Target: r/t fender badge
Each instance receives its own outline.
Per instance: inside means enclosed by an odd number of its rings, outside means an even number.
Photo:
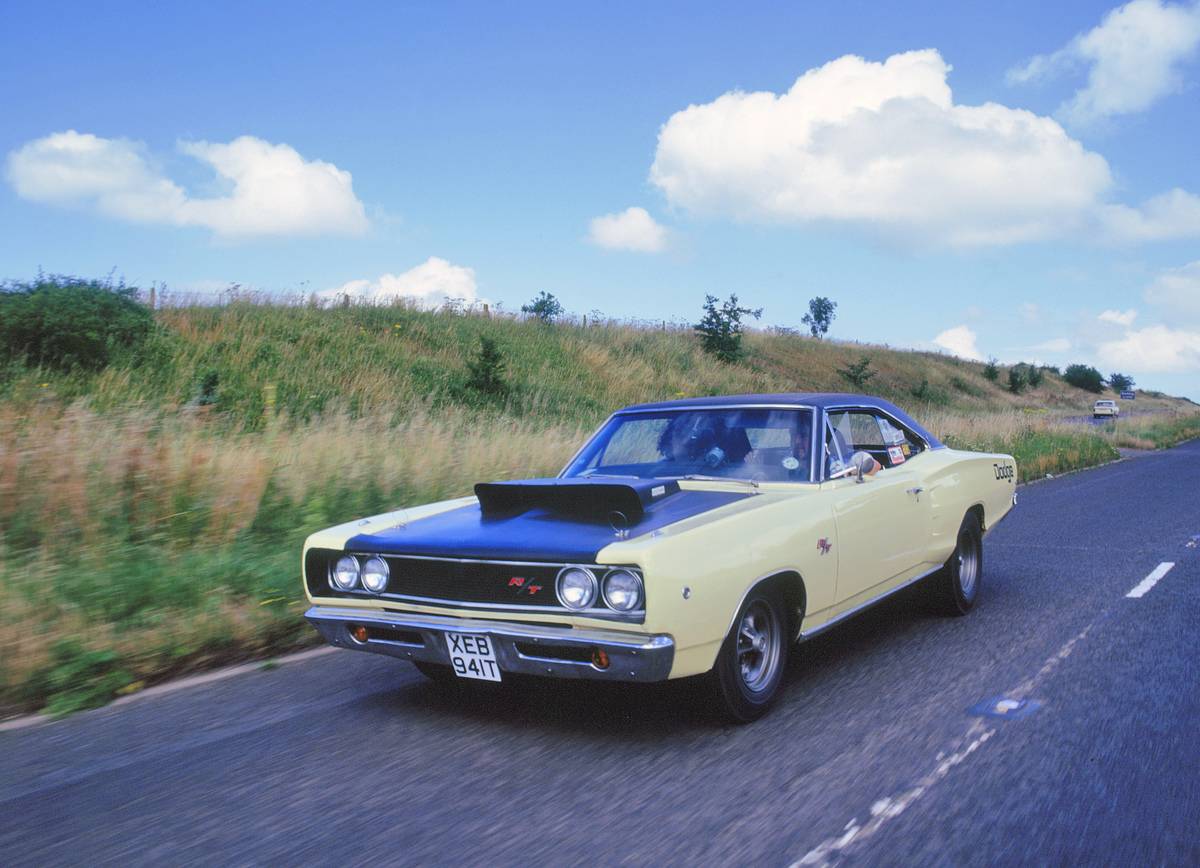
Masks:
[[[822,538],[817,541],[817,547],[820,551],[822,556],[829,553],[833,546],[828,540],[827,538]]]

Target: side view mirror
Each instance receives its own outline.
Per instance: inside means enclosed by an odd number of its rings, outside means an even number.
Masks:
[[[865,475],[874,465],[874,459],[867,452],[859,451],[852,455],[850,463],[855,470],[856,482],[860,484],[863,483]]]

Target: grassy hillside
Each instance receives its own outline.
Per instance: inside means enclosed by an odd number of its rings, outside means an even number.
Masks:
[[[729,366],[703,354],[689,328],[589,322],[548,325],[502,317],[425,312],[401,306],[335,308],[241,302],[222,307],[174,308],[157,312],[158,330],[147,347],[97,373],[58,373],[13,362],[0,369],[0,711],[40,707],[63,713],[180,672],[237,659],[276,653],[314,640],[303,621],[297,558],[304,536],[317,528],[386,509],[464,493],[478,480],[554,473],[604,415],[625,404],[668,397],[762,391],[853,390],[838,371],[867,354],[876,373],[866,388],[904,406],[953,446],[1013,452],[1025,479],[1111,460],[1116,445],[1153,447],[1200,434],[1200,416],[1188,401],[1139,395],[1135,408],[1159,412],[1098,429],[1062,423],[1063,416],[1087,414],[1095,397],[1048,373],[1041,388],[1016,396],[984,377],[982,365],[938,355],[764,333],[748,334],[745,361]],[[492,398],[470,388],[467,364],[483,335],[495,340],[506,362],[507,395]]]

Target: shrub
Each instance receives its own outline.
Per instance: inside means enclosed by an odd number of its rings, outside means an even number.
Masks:
[[[818,338],[826,334],[835,316],[837,304],[826,297],[817,297],[810,300],[809,305],[809,313],[804,315],[802,322],[809,327],[812,336]]]
[[[479,348],[474,358],[468,361],[467,365],[470,374],[467,385],[471,388],[485,395],[499,396],[508,392],[508,386],[503,377],[506,364],[494,339],[481,335]]]
[[[549,323],[563,314],[564,308],[557,298],[552,294],[543,291],[528,304],[522,305],[522,312],[532,315],[544,322]]]
[[[1064,380],[1072,386],[1097,394],[1103,391],[1104,381],[1099,371],[1093,367],[1082,364],[1069,365],[1063,375]]]
[[[40,276],[33,283],[11,283],[0,286],[0,352],[10,359],[23,359],[27,364],[67,371],[78,369],[97,371],[105,368],[118,353],[138,350],[154,330],[154,319],[150,310],[138,302],[136,288],[99,281],[52,275]]]
[[[1042,384],[1044,380],[1044,373],[1043,369],[1036,365],[1029,365],[1025,370],[1025,374],[1027,382],[1030,388],[1035,389],[1039,388]]]
[[[984,377],[990,381],[995,382],[998,380],[999,374],[998,360],[993,357],[988,360],[984,367],[983,372]]]
[[[718,307],[719,298],[707,294],[704,306],[705,315],[694,327],[694,331],[700,335],[703,349],[724,362],[735,362],[742,357],[742,317],[749,315],[756,319],[761,316],[762,310],[739,306],[737,294],[731,294],[728,300]]]
[[[1024,389],[1027,383],[1026,377],[1022,366],[1018,365],[1010,368],[1008,374],[1008,390],[1014,394],[1020,394]]]
[[[869,356],[863,355],[859,361],[851,364],[844,368],[839,368],[837,372],[858,389],[863,388],[870,379],[874,377],[876,372],[870,370],[871,361]]]
[[[1111,373],[1108,380],[1111,389],[1115,392],[1125,391],[1133,388],[1135,383],[1134,379],[1130,376],[1119,373]]]

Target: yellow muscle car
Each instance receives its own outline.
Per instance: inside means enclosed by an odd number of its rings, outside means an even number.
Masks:
[[[719,710],[737,722],[760,717],[775,700],[791,647],[909,585],[922,580],[943,612],[963,616],[976,604],[982,583],[982,538],[1015,504],[1016,467],[1012,456],[950,450],[895,405],[878,398],[851,394],[777,394],[701,398],[633,406],[613,414],[556,478],[477,484],[473,496],[387,513],[314,533],[306,542],[302,559],[309,620],[332,645],[410,660],[429,678],[501,681],[512,674],[643,682],[704,675]]]

